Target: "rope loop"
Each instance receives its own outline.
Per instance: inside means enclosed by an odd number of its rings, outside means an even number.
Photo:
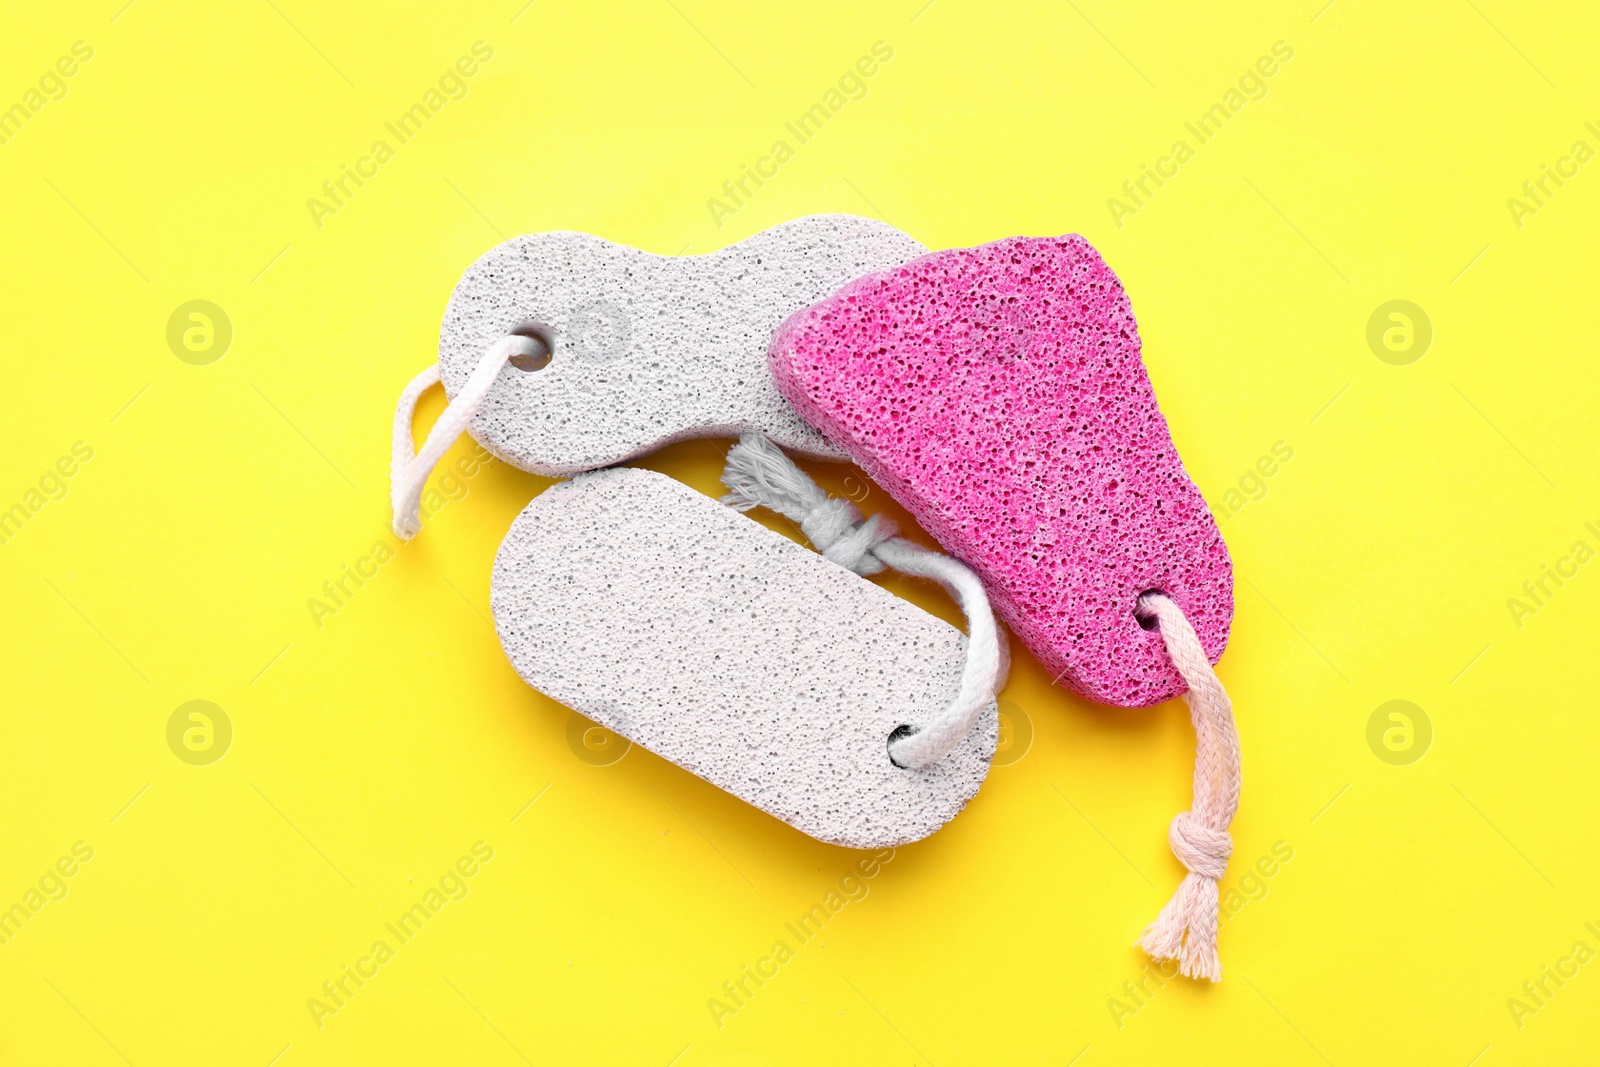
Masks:
[[[939,715],[916,730],[899,730],[887,743],[890,761],[902,768],[921,769],[948,754],[970,730],[1002,684],[1008,664],[1005,646],[981,582],[964,564],[900,538],[893,522],[876,515],[863,520],[855,503],[828,495],[762,434],[747,433],[730,452],[722,479],[729,492],[721,500],[740,511],[762,506],[791,518],[824,557],[863,576],[878,573],[886,567],[939,581],[958,600],[968,620],[966,659],[956,695]]]

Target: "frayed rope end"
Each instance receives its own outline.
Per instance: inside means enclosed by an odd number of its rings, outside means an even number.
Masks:
[[[742,512],[760,506],[766,507],[799,522],[828,499],[826,494],[798,469],[778,448],[762,435],[747,432],[729,452],[721,480],[729,492],[720,498],[722,503]]]
[[[1190,871],[1157,918],[1142,934],[1138,946],[1155,961],[1176,960],[1180,974],[1188,978],[1219,982],[1222,975],[1217,945],[1217,933],[1220,889],[1215,879]]]

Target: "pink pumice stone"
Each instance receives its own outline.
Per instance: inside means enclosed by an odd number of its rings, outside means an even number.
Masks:
[[[952,554],[976,569],[1010,628],[1060,683],[1091,700],[1133,708],[1155,704],[1186,691],[1157,631],[1143,627],[1134,609],[1140,594],[1156,589],[1174,600],[1194,627],[1213,664],[1226,646],[1233,609],[1231,560],[1214,519],[1181,463],[1141,359],[1141,343],[1128,297],[1116,275],[1082,236],[1011,238],[974,248],[937,252],[859,279],[788,319],[775,334],[768,355],[779,388],[798,412],[842,448]]]

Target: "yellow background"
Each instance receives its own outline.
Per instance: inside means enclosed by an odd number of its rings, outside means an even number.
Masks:
[[[904,3],[773,6],[694,0],[362,3],[105,1],[12,5],[0,43],[0,105],[17,101],[79,39],[95,54],[0,151],[7,398],[0,508],[18,503],[78,440],[95,454],[0,549],[5,658],[2,907],[23,897],[80,840],[95,853],[0,951],[0,1061],[89,1064],[610,1063],[656,1064],[967,1063],[1541,1063],[1597,1060],[1600,963],[1589,962],[1519,1025],[1506,1002],[1600,926],[1593,666],[1600,565],[1590,562],[1518,626],[1506,602],[1600,527],[1593,319],[1600,163],[1589,162],[1519,227],[1506,203],[1600,121],[1593,8],[1483,0],[1192,5]],[[569,227],[665,254],[705,252],[814,211],[879,215],[936,249],[1077,230],[1121,273],[1141,322],[1147,364],[1186,465],[1214,508],[1280,440],[1295,450],[1258,498],[1221,521],[1238,571],[1238,615],[1220,671],[1234,698],[1247,763],[1228,889],[1279,841],[1294,851],[1222,930],[1222,985],[1169,982],[1134,1003],[1124,989],[1146,966],[1132,942],[1179,881],[1165,827],[1187,805],[1193,741],[1182,702],[1129,712],[1073,700],[1021,653],[1004,699],[1034,738],[950,827],[907,849],[720,1028],[706,1004],[839,883],[858,855],[813,841],[636,747],[608,766],[579,759],[565,710],[527,689],[506,664],[486,615],[490,560],[512,518],[547,482],[496,463],[319,628],[306,602],[386,536],[389,420],[399,387],[434,358],[442,306],[464,267],[504,236]],[[495,852],[453,901],[319,1029],[307,1003],[478,840]],[[480,39],[494,58],[338,212],[316,225],[306,204]],[[853,100],[720,228],[706,204],[881,39],[894,53]],[[1423,307],[1435,337],[1419,362],[1390,366],[1366,344],[1368,316],[1394,298]],[[168,717],[193,698],[224,708],[235,734],[221,761],[193,767],[167,746]],[[235,334],[223,359],[190,366],[167,346],[168,316],[194,298],[223,307]],[[1434,736],[1421,760],[1394,766],[1368,748],[1368,717],[1397,698],[1423,708]],[[1208,144],[1184,130],[1280,40],[1295,53]],[[1182,137],[1196,154],[1119,227],[1106,203]],[[695,441],[644,461],[714,493],[720,450]],[[829,485],[898,515],[881,492],[819,467]],[[950,619],[938,593],[889,584]]]

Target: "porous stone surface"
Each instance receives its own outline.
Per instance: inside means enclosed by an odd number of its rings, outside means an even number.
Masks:
[[[1087,240],[1075,235],[1055,238],[1012,238],[973,248],[940,252],[857,280],[783,324],[769,352],[775,380],[797,410],[839,444],[949,551],[979,572],[1004,620],[1060,682],[1092,700],[1129,707],[1155,704],[1186,690],[1157,632],[1142,629],[1133,611],[1140,593],[1159,589],[1178,603],[1214,663],[1226,645],[1233,610],[1231,561],[1217,525],[1178,456],[1141,359],[1141,344],[1131,307],[1120,281]]]
[[[518,516],[496,556],[491,589],[492,610],[503,647],[517,672],[535,689],[819,839],[858,848],[894,846],[927,836],[958,814],[985,778],[997,743],[998,717],[993,700],[954,752],[920,772],[894,767],[886,751],[890,733],[903,722],[919,726],[942,710],[958,690],[966,637],[947,623],[704,495],[656,472],[619,467],[576,477],[545,490]]]
[[[440,371],[447,394],[455,396],[490,343],[527,322],[543,323],[553,344],[552,358],[542,370],[502,369],[468,431],[498,457],[523,469],[553,478],[615,464],[678,439],[760,431],[785,448],[819,458],[844,459],[843,452],[798,417],[772,383],[765,356],[773,330],[790,314],[826,296],[854,277],[908,261],[927,251],[909,236],[875,219],[824,214],[783,223],[717,252],[693,256],[660,256],[582,233],[564,231],[521,236],[496,246],[468,268],[449,302],[441,328]]]

